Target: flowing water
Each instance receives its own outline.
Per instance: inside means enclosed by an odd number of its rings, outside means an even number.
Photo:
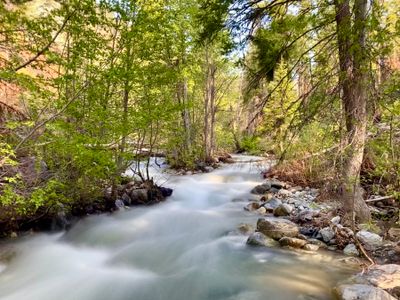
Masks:
[[[245,245],[246,236],[235,233],[236,226],[243,222],[255,224],[257,215],[243,211],[251,188],[262,181],[259,172],[267,162],[248,163],[251,157],[236,157],[238,163],[225,166],[211,173],[186,176],[162,176],[159,181],[167,180],[165,186],[174,188],[174,194],[165,202],[156,206],[136,208],[110,215],[93,216],[83,219],[68,232],[55,234],[41,234],[20,239],[12,244],[18,254],[5,266],[0,266],[0,300],[8,300],[254,300],[331,299],[330,290],[336,282],[352,271],[337,264],[337,258],[328,253],[306,254],[283,249],[252,248]]]

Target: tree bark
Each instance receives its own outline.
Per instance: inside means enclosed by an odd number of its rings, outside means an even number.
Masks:
[[[209,55],[208,48],[206,51],[206,73],[204,103],[204,155],[204,159],[207,161],[211,161],[214,149],[214,132],[215,110],[215,100],[216,92],[215,81],[216,67]]]
[[[355,0],[354,9],[354,21],[352,25],[349,0],[335,0],[336,12],[336,20],[339,52],[340,70],[340,82],[342,93],[342,99],[347,132],[344,149],[344,164],[342,168],[342,172],[343,182],[342,186],[343,196],[343,207],[348,218],[354,221],[364,222],[370,220],[370,212],[363,198],[360,183],[360,172],[364,154],[366,135],[366,128],[368,119],[367,114],[367,79],[365,42],[366,36],[365,29],[367,13],[367,0]]]

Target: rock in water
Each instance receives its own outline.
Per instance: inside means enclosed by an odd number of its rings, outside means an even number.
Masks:
[[[296,238],[284,237],[280,239],[279,242],[281,246],[289,246],[295,248],[300,248],[304,247],[307,243],[307,241],[305,240],[300,239]]]
[[[269,191],[271,189],[271,185],[269,183],[265,183],[265,184],[258,185],[251,190],[251,193],[254,194],[262,195]]]
[[[336,289],[339,299],[346,300],[397,300],[385,291],[379,288],[370,285],[358,284],[341,285]]]
[[[125,206],[123,200],[119,199],[118,198],[115,202],[115,207],[119,210],[124,210],[125,208]]]
[[[164,187],[161,187],[159,188],[163,197],[168,197],[172,195],[173,191],[173,189]]]
[[[285,219],[265,218],[260,218],[257,222],[257,231],[258,231],[274,239],[278,240],[284,237],[296,237],[299,232],[299,230],[296,224],[290,221]]]
[[[349,244],[344,248],[343,253],[348,256],[357,256],[355,257],[359,256],[359,252],[354,244],[350,243],[352,244]]]
[[[260,208],[260,204],[256,202],[252,202],[250,203],[244,207],[244,210],[249,211],[251,212],[256,210]]]
[[[281,216],[289,216],[293,210],[293,207],[291,205],[284,203],[275,208],[273,214],[278,217]]]
[[[127,206],[131,205],[132,200],[131,199],[127,193],[124,193],[121,198],[125,205]]]
[[[303,248],[303,249],[308,251],[312,251],[314,252],[319,250],[319,246],[314,244],[306,244]]]
[[[382,245],[383,241],[382,237],[374,233],[370,233],[372,232],[362,230],[357,233],[356,236],[360,241],[367,249],[368,250],[374,250]]]
[[[282,201],[278,199],[274,198],[270,198],[272,199],[266,200],[266,202],[261,205],[266,208],[267,211],[272,211],[282,204]]]
[[[257,213],[263,215],[264,215],[268,212],[267,211],[265,207],[261,207],[257,209]]]
[[[246,243],[249,245],[254,246],[274,247],[278,245],[278,243],[274,240],[273,239],[266,236],[260,232],[255,232],[250,235]]]

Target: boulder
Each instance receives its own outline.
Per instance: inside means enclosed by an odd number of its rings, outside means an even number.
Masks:
[[[320,234],[322,239],[324,242],[328,242],[335,237],[335,233],[332,228],[328,227],[325,227],[319,231],[319,235]]]
[[[272,198],[268,200],[261,205],[266,208],[267,211],[272,211],[276,208],[282,204],[282,201],[278,199],[274,198]]]
[[[148,202],[149,198],[147,189],[142,188],[140,189],[133,189],[130,193],[130,197],[133,205],[134,204],[144,204]]]
[[[356,236],[359,241],[364,245],[367,250],[374,250],[382,245],[383,241],[382,237],[377,234],[367,231],[363,230],[358,232],[357,232]]]
[[[255,232],[251,234],[247,240],[246,244],[253,246],[276,247],[279,244],[273,239],[267,236],[260,232]]]
[[[274,239],[278,240],[284,237],[296,237],[299,232],[298,228],[296,224],[290,221],[285,219],[265,218],[260,218],[257,222],[257,231],[258,231]]]
[[[303,210],[296,216],[297,222],[304,223],[310,222],[314,219],[313,218],[319,215],[319,213],[318,211],[308,210]]]
[[[281,216],[289,216],[293,210],[293,207],[291,205],[284,203],[275,208],[273,214],[278,217]]]
[[[359,256],[359,252],[356,246],[352,243],[348,244],[343,250],[343,253],[348,256],[357,256],[355,257]]]
[[[369,268],[367,272],[356,276],[361,280],[368,283],[380,288],[387,290],[400,289],[400,265],[396,264],[388,264],[384,265],[376,265]]]
[[[288,237],[284,237],[280,239],[279,242],[281,246],[289,246],[295,248],[300,248],[304,247],[307,243],[307,241],[301,239]]]
[[[379,288],[370,285],[358,284],[344,284],[336,288],[336,292],[340,299],[345,300],[397,300],[385,291]]]
[[[255,211],[260,208],[260,204],[256,202],[252,202],[248,204],[244,207],[244,210],[252,212],[253,211]]]
[[[125,207],[124,203],[122,199],[117,199],[115,202],[115,207],[119,210],[124,210],[125,208]]]
[[[173,189],[164,187],[159,187],[160,190],[163,197],[168,197],[172,195],[173,191]]]
[[[271,185],[268,183],[263,183],[265,184],[258,185],[254,187],[251,191],[252,194],[255,194],[262,195],[269,191],[271,189]]]

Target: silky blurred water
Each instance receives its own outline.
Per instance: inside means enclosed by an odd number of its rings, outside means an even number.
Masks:
[[[225,166],[211,173],[186,176],[157,175],[159,181],[174,189],[173,196],[163,203],[152,207],[131,208],[127,211],[106,215],[88,217],[80,221],[68,232],[50,235],[42,234],[20,239],[11,245],[18,254],[6,265],[0,265],[0,299],[7,300],[247,300],[331,299],[331,289],[336,282],[349,274],[350,270],[337,263],[337,258],[328,253],[308,254],[282,249],[250,248],[245,243],[247,237],[233,231],[242,222],[255,224],[257,216],[243,210],[252,187],[261,182],[260,170],[267,167],[268,161],[250,162],[257,157],[236,156],[237,163]]]

